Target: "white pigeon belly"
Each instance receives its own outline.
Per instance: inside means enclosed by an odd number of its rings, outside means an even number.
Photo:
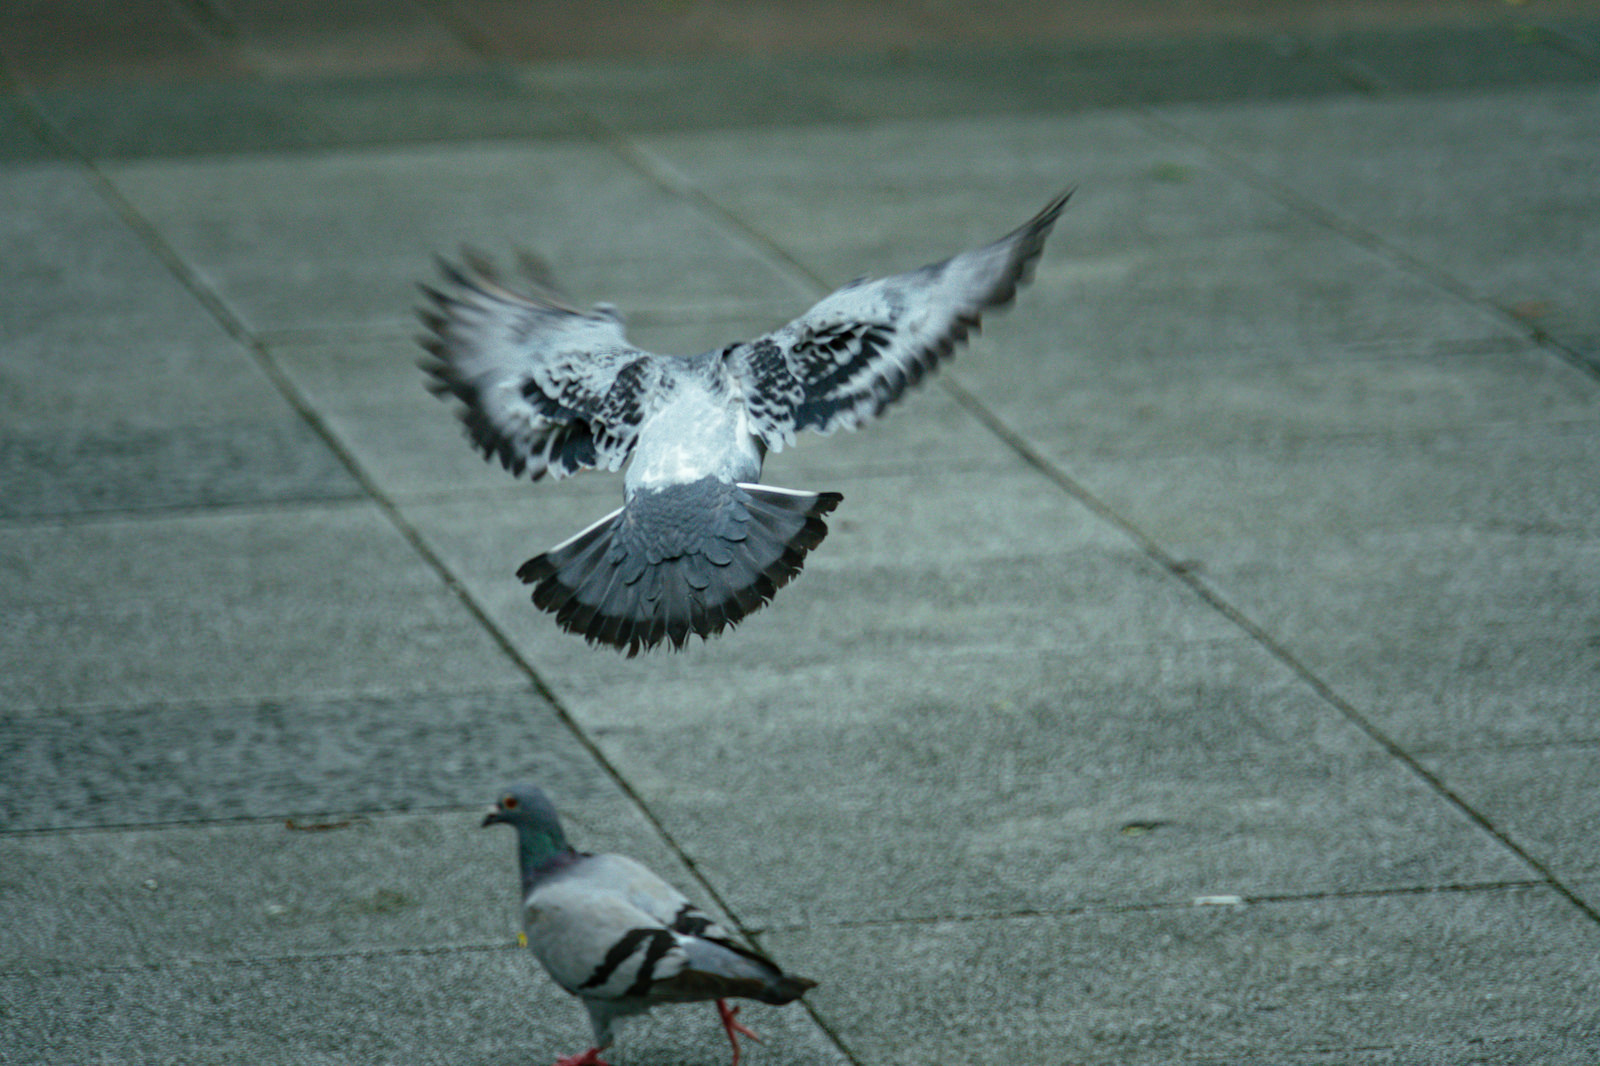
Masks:
[[[711,394],[708,390],[692,389],[651,417],[641,428],[625,480],[626,494],[631,497],[637,491],[690,483],[709,476],[729,481],[754,481],[759,477],[762,456],[755,438],[750,433],[748,417],[742,405]]]

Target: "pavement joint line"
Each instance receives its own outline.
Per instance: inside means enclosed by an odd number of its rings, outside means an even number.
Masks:
[[[285,514],[318,510],[335,510],[370,507],[371,501],[364,496],[353,493],[341,496],[285,496],[267,500],[243,500],[204,504],[183,503],[119,509],[115,506],[92,506],[54,512],[0,516],[0,529],[37,529],[55,526],[75,528],[126,523],[156,522],[215,516],[250,514]]]
[[[1121,904],[1093,902],[1060,907],[1023,908],[986,913],[951,913],[777,924],[760,928],[761,933],[796,933],[822,928],[864,928],[952,923],[976,923],[1170,911],[1225,910],[1251,906],[1286,905],[1355,899],[1372,899],[1550,889],[1545,880],[1521,879],[1436,885],[1418,885],[1387,888],[1332,890],[1320,892],[1245,894],[1227,902],[1200,902],[1204,897],[1188,900],[1157,900]]]
[[[1422,281],[1476,309],[1541,348],[1555,352],[1569,364],[1596,380],[1600,380],[1600,362],[1584,353],[1577,346],[1473,290],[1469,283],[1443,268],[1399,246],[1366,227],[1308,198],[1287,184],[1265,174],[1227,150],[1165,117],[1160,106],[1136,105],[1130,108],[1156,134],[1189,142],[1212,156],[1226,173],[1361,248],[1383,258]]]
[[[484,62],[493,62],[496,58],[490,45],[489,37],[466,17],[457,11],[457,7],[446,0],[418,0],[419,6],[428,11],[432,18],[465,49]]]
[[[356,808],[340,810],[310,810],[268,815],[223,815],[179,819],[81,824],[0,829],[0,840],[42,836],[71,835],[87,836],[99,833],[147,832],[160,833],[221,828],[278,827],[294,832],[336,832],[382,821],[461,814],[465,818],[482,817],[482,806],[465,807],[459,804],[424,804],[406,808]]]
[[[775,924],[754,929],[758,935],[812,932],[819,930],[1066,919],[1089,916],[1165,912],[1236,910],[1251,906],[1308,904],[1326,901],[1522,891],[1550,888],[1545,882],[1536,880],[1503,881],[1312,893],[1243,895],[1234,903],[1204,903],[1191,900],[1147,902],[1117,905],[1092,903],[1059,908],[1030,908],[991,913],[945,914]],[[0,977],[19,974],[60,976],[155,972],[177,969],[215,969],[344,960],[503,952],[519,954],[526,950],[513,939],[488,941],[472,940],[417,946],[385,946],[362,949],[284,952],[270,955],[173,958],[109,966],[58,967],[39,970],[0,970]]]
[[[271,955],[174,958],[118,965],[65,968],[59,967],[18,970],[0,970],[0,976],[51,976],[60,977],[164,972],[172,970],[244,968],[303,963],[461,954],[522,953],[527,951],[512,938],[502,942],[463,942],[409,947],[395,946],[354,949],[278,953]]]
[[[20,709],[7,708],[13,720],[46,719],[59,714],[77,714],[97,716],[213,710],[245,706],[257,707],[298,703],[340,705],[423,698],[440,695],[436,689],[403,687],[372,688],[355,691],[344,689],[315,690],[297,693],[289,697],[266,693],[240,693],[224,698],[201,696],[145,700],[131,705],[111,700],[93,700],[37,705]],[[450,693],[469,697],[495,698],[522,692],[526,681],[513,684],[452,688]]]

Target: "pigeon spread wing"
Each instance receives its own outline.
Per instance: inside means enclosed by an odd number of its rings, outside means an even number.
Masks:
[[[430,332],[419,340],[433,358],[422,365],[432,375],[431,390],[455,396],[464,405],[461,416],[476,447],[515,474],[538,479],[548,473],[557,479],[587,468],[618,469],[630,454],[640,425],[658,401],[667,372],[664,359],[630,345],[615,312],[603,306],[586,313],[573,309],[529,271],[535,294],[527,297],[502,286],[485,260],[469,254],[463,268],[440,260],[447,288],[422,287],[433,306],[418,312]]]
[[[852,428],[873,417],[915,383],[964,340],[985,309],[1007,304],[1028,278],[1055,221],[1071,192],[1058,196],[1029,222],[992,244],[907,273],[852,283],[824,298],[801,317],[767,335],[735,347],[727,355],[728,365],[743,387],[753,430],[774,451],[791,442],[798,431],[811,429],[826,433],[841,427]]]

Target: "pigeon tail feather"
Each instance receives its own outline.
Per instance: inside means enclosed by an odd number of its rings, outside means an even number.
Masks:
[[[806,555],[828,534],[823,517],[842,501],[839,492],[811,493],[706,477],[695,482],[636,492],[623,508],[519,567],[518,578],[533,587],[533,604],[554,614],[559,625],[595,643],[617,647],[630,657],[665,642],[680,650],[691,636],[709,637],[735,624],[760,607],[801,570]]]
[[[781,974],[767,986],[762,995],[754,997],[761,1002],[776,1006],[787,1004],[799,998],[807,991],[816,986],[817,982],[811,979],[785,974]]]

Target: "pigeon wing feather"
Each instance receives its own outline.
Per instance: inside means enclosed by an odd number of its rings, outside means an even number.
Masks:
[[[983,310],[1009,303],[1019,286],[1029,279],[1045,240],[1071,192],[1060,194],[1030,221],[994,243],[915,270],[875,280],[861,279],[828,295],[800,317],[777,330],[731,349],[725,359],[743,389],[753,428],[767,447],[777,451],[806,428],[825,433],[853,427],[876,416],[942,360],[977,326]]]
[[[433,378],[429,389],[440,395],[452,395],[462,403],[461,416],[476,447],[517,475],[559,478],[589,468],[618,470],[632,449],[640,425],[659,402],[667,374],[666,359],[634,347],[626,338],[619,315],[603,304],[586,313],[573,308],[542,279],[530,273],[531,296],[515,292],[501,284],[485,259],[468,252],[461,267],[440,259],[444,288],[422,287],[431,305],[418,312],[429,333],[418,339],[431,357],[421,365]]]

